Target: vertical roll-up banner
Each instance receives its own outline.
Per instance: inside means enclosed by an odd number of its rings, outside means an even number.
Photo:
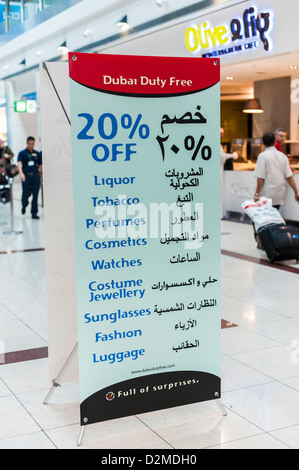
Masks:
[[[81,424],[85,425],[110,419],[213,399],[220,397],[220,87],[219,59],[126,56],[76,53],[69,54],[76,263]]]

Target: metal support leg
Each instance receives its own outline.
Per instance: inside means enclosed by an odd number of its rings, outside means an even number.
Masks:
[[[12,178],[9,179],[9,183],[10,189],[9,188],[10,196],[10,206],[11,224],[11,230],[9,231],[4,231],[3,234],[14,235],[21,234],[24,232],[20,231],[16,231],[14,230],[14,226],[13,201],[13,182]]]
[[[53,384],[46,397],[43,402],[43,404],[48,404],[49,401],[55,389],[55,388],[60,387],[60,384],[55,381],[55,379],[53,379],[52,382]]]
[[[84,433],[85,431],[85,427],[87,427],[83,425],[82,427],[81,425],[81,428],[77,444],[77,446],[80,446],[83,440]],[[84,418],[83,421],[86,425],[88,421],[88,418]]]
[[[81,446],[83,439],[85,431],[85,426],[81,426],[81,428],[77,444],[77,446]]]
[[[60,380],[64,374],[67,368],[71,362],[76,352],[78,347],[78,343],[77,342],[71,353],[60,372],[57,377],[57,378],[52,380],[53,385],[52,386],[46,397],[43,402],[43,404],[47,404],[55,389],[56,388],[61,386],[60,384]]]
[[[219,408],[222,413],[223,416],[227,416],[227,413],[220,400],[221,399],[217,399],[216,402]]]

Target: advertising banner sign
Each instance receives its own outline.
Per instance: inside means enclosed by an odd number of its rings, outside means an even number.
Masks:
[[[69,53],[75,233],[81,425],[202,401],[220,398],[220,109],[219,60]]]

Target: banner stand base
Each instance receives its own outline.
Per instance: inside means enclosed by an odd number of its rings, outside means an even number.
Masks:
[[[63,376],[67,368],[71,362],[74,356],[77,351],[78,346],[78,342],[76,344],[72,351],[61,370],[58,375],[57,378],[52,380],[52,386],[43,402],[43,404],[47,405],[55,389],[56,388],[61,386],[60,384],[60,380]]]
[[[85,431],[86,426],[80,426],[80,432],[77,443],[77,446],[81,446],[81,444],[82,444]],[[227,412],[221,402],[220,399],[215,399],[215,401],[221,412],[223,416],[227,416]]]
[[[78,343],[77,343],[74,348],[72,352],[61,370],[57,378],[52,380],[53,385],[52,386],[46,397],[43,402],[43,404],[48,404],[49,401],[53,393],[56,388],[61,386],[59,382],[68,366],[70,363],[78,347]],[[82,445],[86,426],[80,426],[80,431],[78,439],[77,444],[78,447]],[[227,413],[225,409],[220,400],[221,399],[215,399],[215,401],[223,416],[227,416]]]
[[[48,393],[43,402],[43,404],[47,405],[53,393],[56,388],[61,386],[60,381],[64,374],[67,368],[70,364],[73,358],[77,351],[78,347],[78,343],[76,343],[76,344],[66,361],[58,375],[57,378],[52,380],[52,384],[51,388]],[[86,426],[80,426],[80,431],[77,443],[77,446],[81,446],[83,441]],[[227,413],[219,398],[216,398],[215,401],[223,416],[227,416]]]

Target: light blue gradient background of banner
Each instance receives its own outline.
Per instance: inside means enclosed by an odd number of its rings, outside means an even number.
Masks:
[[[220,97],[219,84],[200,92],[182,96],[150,98],[118,96],[95,91],[70,80],[75,228],[75,235],[80,383],[80,402],[106,386],[147,374],[131,372],[144,369],[175,364],[171,371],[177,370],[204,371],[220,377],[220,157]],[[151,238],[149,222],[142,229],[147,228],[147,245],[123,248],[90,250],[85,249],[85,242],[90,239],[99,242],[107,241],[101,232],[86,228],[86,219],[102,220],[101,208],[93,208],[92,197],[116,199],[120,194],[129,197],[138,197],[149,215],[151,203],[175,204],[179,194],[183,198],[191,190],[194,196],[193,204],[201,202],[203,209],[203,235],[209,235],[200,248],[185,249],[183,242],[159,243],[163,233],[157,238]],[[101,284],[113,280],[142,279],[146,295],[141,299],[136,298],[90,302],[89,282],[94,281]],[[136,143],[136,152],[128,162],[123,155],[115,161],[96,162],[91,155],[92,148],[100,142],[110,147],[114,143]],[[164,135],[170,135],[165,145],[166,153],[164,163],[156,136],[162,136],[161,123],[163,115],[180,117],[187,112],[195,113],[199,104],[202,114],[207,120],[207,124],[164,124]],[[147,308],[151,309],[151,315],[129,319],[124,319],[111,323],[107,321],[85,324],[84,314],[88,313],[92,315]],[[199,176],[199,186],[182,190],[170,186],[170,178],[165,176],[166,171],[187,172],[203,167],[203,176]],[[112,140],[104,140],[99,137],[97,127],[98,117],[104,113],[113,113],[119,122],[117,137]],[[107,362],[93,363],[92,356],[108,353],[145,348],[145,354],[136,360],[128,359],[111,364]],[[122,114],[130,114],[134,122],[138,114],[142,114],[141,124],[149,125],[150,132],[149,138],[141,140],[137,130],[133,139],[127,138],[131,129],[123,129],[120,124]],[[205,162],[199,153],[195,161],[191,160],[193,152],[184,149],[184,140],[187,135],[192,135],[197,143],[202,134],[205,138],[203,145],[209,145],[212,150],[212,158]],[[111,261],[122,259],[141,259],[143,266],[118,269],[93,270],[91,260]],[[100,332],[106,334],[140,329],[143,335],[130,338],[95,342],[95,333]],[[99,178],[135,177],[133,184],[114,186],[94,186],[94,175]],[[202,281],[199,287],[190,286],[174,287],[162,290],[152,289],[153,285],[164,281],[168,283],[186,281],[191,278]],[[86,124],[86,120],[77,116],[81,113],[88,113],[94,117],[94,123],[88,134],[96,136],[90,140],[78,140],[77,135]],[[186,306],[205,299],[216,299],[217,307],[187,310]],[[201,260],[197,262],[169,263],[172,257],[179,254],[194,256],[199,251]],[[154,310],[182,304],[186,305],[184,310],[157,314]],[[174,351],[184,341],[194,342],[196,338],[200,341],[199,347]],[[189,319],[196,319],[197,326],[186,331],[176,327],[180,322],[187,325]],[[140,217],[137,206],[127,206],[127,218]],[[169,149],[174,143],[181,149],[177,155]],[[202,283],[210,277],[218,280],[203,287]],[[143,231],[140,237],[145,238]]]

